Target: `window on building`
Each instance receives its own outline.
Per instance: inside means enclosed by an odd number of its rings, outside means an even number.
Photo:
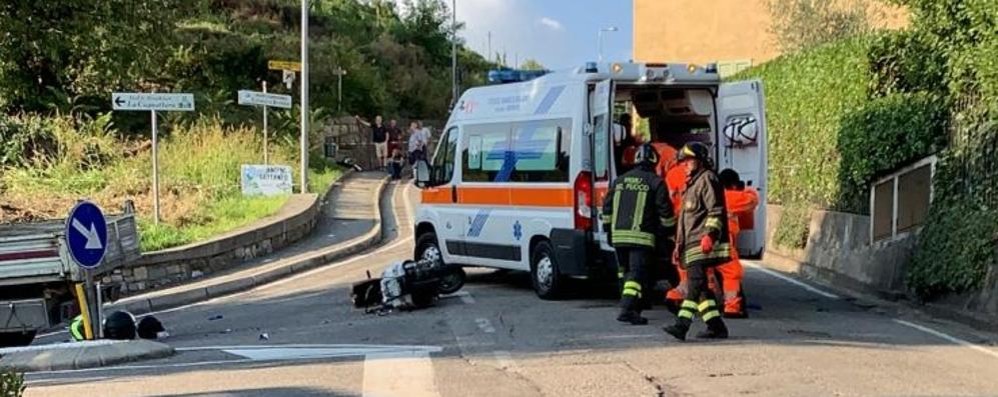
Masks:
[[[871,188],[871,240],[876,241],[887,240],[909,232],[916,231],[924,223],[932,197],[932,178],[935,169],[936,157],[932,156],[919,161],[877,181]]]
[[[720,61],[717,63],[718,69],[718,73],[721,78],[725,78],[733,75],[752,66],[752,59],[743,59],[741,60],[734,60]]]

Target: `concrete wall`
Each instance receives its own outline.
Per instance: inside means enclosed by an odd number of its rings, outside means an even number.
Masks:
[[[771,33],[771,19],[767,0],[633,0],[633,58],[637,61],[660,62],[685,62],[706,63],[718,61],[750,60],[755,66],[778,56],[779,52],[775,38]],[[908,25],[908,13],[900,9],[880,6],[870,8],[875,19],[874,24],[881,27],[894,28]]]
[[[783,215],[782,207],[768,204],[767,246],[766,263],[786,271],[799,273],[809,277],[856,290],[873,293],[894,299],[905,294],[904,279],[910,257],[917,240],[917,234],[909,234],[890,240],[870,244],[870,220],[868,216],[827,211],[813,211],[810,217],[808,239],[804,249],[789,249],[777,246],[774,240],[775,230]]]
[[[246,227],[204,242],[144,254],[136,261],[103,277],[104,283],[121,284],[121,294],[126,295],[175,284],[232,268],[252,259],[272,252],[295,242],[309,234],[315,226],[318,219],[321,202],[316,194],[292,195],[278,214]]]

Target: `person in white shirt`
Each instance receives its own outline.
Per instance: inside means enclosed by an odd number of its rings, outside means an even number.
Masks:
[[[409,160],[410,165],[414,164],[416,161],[425,159],[426,154],[425,152],[429,141],[427,131],[419,128],[419,124],[416,120],[410,123],[408,144]]]

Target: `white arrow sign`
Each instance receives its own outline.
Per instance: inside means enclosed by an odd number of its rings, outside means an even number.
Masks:
[[[195,110],[195,103],[193,94],[183,93],[176,94],[172,93],[112,93],[112,105],[114,110],[139,111],[191,111]]]
[[[90,225],[89,229],[84,226],[78,219],[72,219],[72,227],[85,237],[87,241],[84,248],[87,249],[102,249],[103,247],[94,224]]]
[[[292,97],[288,95],[284,95],[267,93],[247,90],[238,90],[238,103],[241,105],[257,105],[282,108],[288,109],[292,107]]]

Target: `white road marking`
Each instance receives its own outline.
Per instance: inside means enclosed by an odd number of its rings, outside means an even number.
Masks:
[[[926,333],[948,341],[958,345],[961,345],[980,352],[984,353],[993,357],[998,358],[998,351],[993,350],[947,334],[924,326],[900,319],[894,319],[893,321],[899,324],[919,330]]]
[[[397,351],[396,352],[374,353],[365,355],[362,395],[368,397],[408,396],[419,397],[431,397],[440,395],[435,383],[432,364],[428,351]]]
[[[512,371],[517,372],[518,368],[509,351],[495,351],[493,354],[498,362],[500,369]]]
[[[199,362],[177,363],[168,363],[152,365],[133,365],[121,366],[99,367],[82,369],[30,372],[26,374],[54,375],[65,374],[93,372],[103,372],[107,371],[112,372],[122,371],[151,369],[160,370],[164,368],[177,368],[224,365],[225,364],[231,364],[252,362],[252,360],[246,359],[234,359],[230,360],[220,360]],[[29,386],[34,382],[28,381]]]
[[[469,293],[465,291],[460,291],[455,293],[441,296],[443,298],[448,298],[457,297],[461,299],[463,303],[468,304],[472,304],[477,303],[473,296]]]
[[[746,266],[771,276],[782,280],[800,287],[810,292],[832,299],[841,299],[838,295],[821,290],[810,285],[793,278],[763,267],[754,262],[742,260],[742,263]]]
[[[487,319],[483,318],[479,318],[475,320],[481,330],[486,333],[495,333],[495,329],[491,324],[491,322]]]

